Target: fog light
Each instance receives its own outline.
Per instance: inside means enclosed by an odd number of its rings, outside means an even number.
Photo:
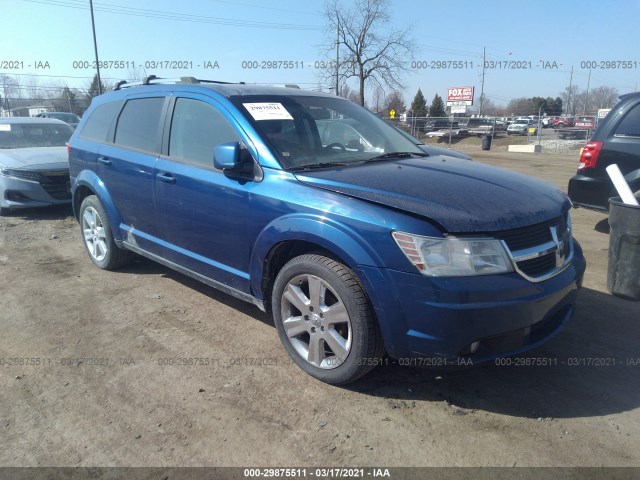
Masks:
[[[5,195],[5,197],[7,200],[19,202],[22,201],[27,201],[31,200],[29,197],[18,191],[7,191]]]
[[[476,341],[472,343],[469,348],[470,353],[472,354],[476,353],[480,345],[480,341]]]

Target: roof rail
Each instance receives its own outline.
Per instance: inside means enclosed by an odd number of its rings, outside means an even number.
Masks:
[[[203,79],[198,79],[194,77],[165,78],[161,78],[154,75],[149,75],[141,81],[131,82],[124,80],[119,81],[114,87],[113,90],[119,90],[136,86],[158,84],[199,84],[203,83],[224,84],[232,84],[235,82],[228,82]],[[237,82],[240,84],[244,84],[246,82]]]

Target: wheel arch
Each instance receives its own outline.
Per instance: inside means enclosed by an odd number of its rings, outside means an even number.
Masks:
[[[76,179],[72,202],[74,214],[77,220],[79,220],[80,207],[84,199],[91,195],[95,195],[102,205],[112,227],[112,234],[119,247],[122,240],[118,226],[121,224],[121,218],[115,205],[105,185],[94,172],[84,170]]]
[[[382,261],[374,249],[357,233],[343,225],[315,217],[303,215],[283,217],[276,220],[263,229],[255,242],[250,267],[251,286],[254,296],[265,301],[265,307],[269,308],[272,286],[279,271],[291,258],[308,253],[319,253],[342,263],[353,270],[356,265],[383,266]],[[358,278],[371,302],[374,298],[366,287],[367,282]]]

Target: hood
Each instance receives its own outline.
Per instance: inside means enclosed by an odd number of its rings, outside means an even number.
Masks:
[[[420,157],[298,173],[297,178],[305,184],[397,209],[435,221],[449,233],[491,232],[513,229],[540,223],[557,217],[570,208],[570,201],[560,190],[544,182],[499,168],[459,159],[436,156],[424,158]]]
[[[56,146],[54,147],[39,147],[8,149],[0,149],[0,167],[8,168],[33,170],[64,169],[68,169],[68,158],[66,146]]]

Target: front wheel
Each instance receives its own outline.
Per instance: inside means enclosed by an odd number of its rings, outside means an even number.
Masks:
[[[278,274],[273,289],[272,304],[274,321],[281,341],[285,349],[294,362],[305,372],[322,381],[332,384],[345,384],[356,380],[368,372],[378,364],[383,352],[381,335],[368,300],[363,289],[353,271],[341,263],[321,255],[309,254],[297,257],[289,261]]]
[[[79,217],[84,244],[90,258],[95,265],[102,269],[108,270],[112,270],[122,266],[129,262],[133,255],[130,251],[119,248],[116,244],[113,237],[111,228],[105,211],[101,203],[94,194],[85,198],[82,203],[80,208]]]

